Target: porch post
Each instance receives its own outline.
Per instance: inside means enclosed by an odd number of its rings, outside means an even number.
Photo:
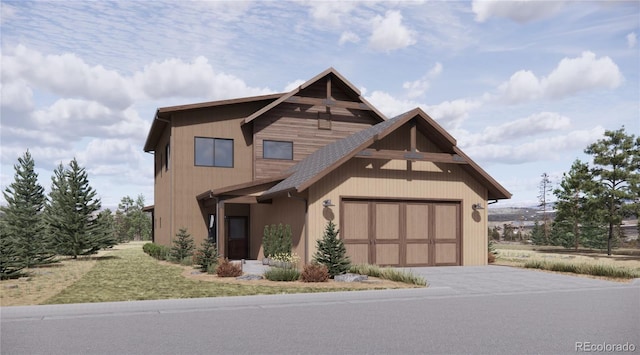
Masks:
[[[225,223],[225,204],[223,200],[217,199],[216,208],[216,246],[220,257],[226,257],[226,246]]]

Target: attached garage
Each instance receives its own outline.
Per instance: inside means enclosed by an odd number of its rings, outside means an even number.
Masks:
[[[444,266],[461,264],[461,217],[459,201],[382,200],[353,199],[341,199],[341,235],[353,263],[364,263],[393,266]]]

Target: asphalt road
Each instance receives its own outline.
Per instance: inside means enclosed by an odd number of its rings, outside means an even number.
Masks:
[[[576,353],[576,342],[581,342],[584,349],[628,344],[640,353],[640,285],[603,286],[581,287],[571,289],[490,293],[463,293],[450,287],[433,287],[424,289],[346,292],[298,295],[282,295],[153,301],[0,308],[1,354],[355,354],[463,354]]]

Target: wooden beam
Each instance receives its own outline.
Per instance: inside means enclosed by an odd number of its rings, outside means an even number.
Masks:
[[[337,107],[340,108],[354,109],[371,111],[373,109],[366,104],[359,102],[347,101],[328,99],[315,98],[307,97],[296,96],[292,96],[283,102],[298,104],[305,104],[317,106]]]
[[[256,197],[254,196],[237,196],[223,195],[225,196],[221,196],[221,197],[225,203],[247,204],[257,204],[258,202]]]
[[[225,209],[224,201],[219,201],[217,204],[216,215],[217,245],[218,253],[220,257],[224,257],[227,255],[226,250],[226,236],[225,230],[226,230],[225,226],[226,222]]]
[[[331,87],[331,76],[329,75],[327,76],[326,89],[326,96],[327,100],[330,100],[332,98]]]
[[[355,157],[360,158],[380,159],[391,160],[427,161],[437,163],[464,164],[469,164],[466,160],[457,154],[441,153],[410,152],[404,151],[386,150],[364,149],[355,155]]]
[[[410,151],[412,152],[416,152],[417,150],[416,144],[417,138],[416,127],[416,123],[413,119],[410,124]]]

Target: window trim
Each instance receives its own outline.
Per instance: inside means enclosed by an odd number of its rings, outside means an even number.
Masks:
[[[234,156],[235,154],[234,139],[230,138],[205,137],[201,136],[194,136],[194,166],[199,167],[206,167],[229,168],[234,168]],[[205,139],[213,141],[212,165],[205,165],[197,163],[197,154],[196,143],[198,139]],[[231,141],[231,165],[216,165],[215,154],[216,145],[216,141]]]
[[[293,160],[293,155],[294,155],[293,151],[294,147],[293,141],[270,140],[265,139],[264,139],[262,144],[263,152],[262,157],[263,159],[276,160]],[[290,152],[290,157],[288,158],[271,157],[267,157],[266,154],[267,149],[266,148],[266,144],[264,144],[268,142],[273,143],[286,143],[290,144],[291,149]]]
[[[170,166],[170,143],[167,143],[165,146],[165,171],[168,171]]]

